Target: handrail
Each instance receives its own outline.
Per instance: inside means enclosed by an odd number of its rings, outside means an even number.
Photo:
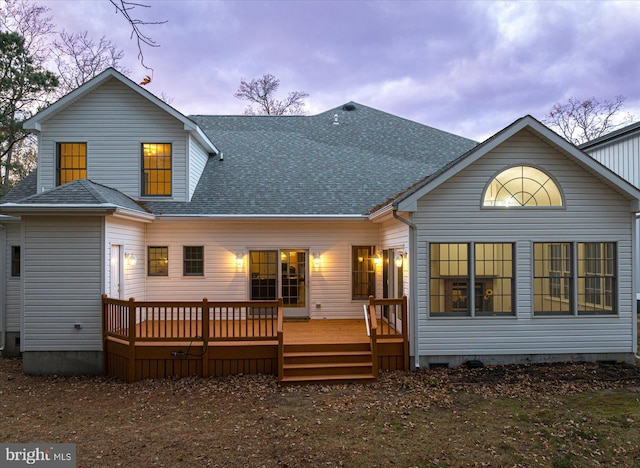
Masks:
[[[364,314],[365,323],[367,332],[367,336],[370,337],[371,335],[371,330],[369,320],[369,315],[368,306],[367,304],[363,304]]]

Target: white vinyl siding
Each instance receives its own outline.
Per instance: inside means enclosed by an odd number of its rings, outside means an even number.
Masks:
[[[308,283],[309,291],[309,310],[311,318],[360,318],[362,314],[362,301],[351,301],[351,249],[353,245],[377,245],[379,226],[363,221],[276,221],[272,220],[243,222],[238,221],[182,220],[161,219],[148,226],[146,242],[148,246],[158,245],[169,246],[169,275],[165,277],[146,277],[147,298],[155,300],[199,300],[205,297],[211,300],[245,300],[249,299],[248,262],[249,250],[297,249],[308,250],[310,255],[317,251],[322,257],[321,265],[316,267],[310,262]],[[205,254],[205,271],[203,277],[184,277],[182,273],[182,254],[184,245],[203,245]],[[244,263],[242,268],[237,267],[236,252],[244,252]],[[382,274],[379,267],[377,273]]]
[[[128,265],[125,258],[123,258],[122,265],[124,276],[124,284],[123,297],[126,299],[133,297],[139,300],[145,300],[146,296],[145,291],[145,249],[144,238],[146,229],[146,225],[142,223],[110,217],[106,217],[105,270],[105,284],[102,292],[108,294],[111,289],[111,277],[110,273],[111,257],[111,245],[120,245],[123,249],[123,257],[127,254],[131,253],[136,256],[137,261],[135,265]]]
[[[195,190],[208,159],[208,154],[200,144],[189,134],[189,158],[188,162],[189,166],[188,168],[189,176],[189,191],[188,196],[190,201]]]
[[[628,201],[599,179],[527,131],[522,131],[421,199],[413,220],[419,226],[418,249],[418,306],[421,355],[475,355],[609,353],[629,353],[633,350],[632,227]],[[428,318],[428,261],[427,248],[430,242],[515,242],[516,294],[516,316],[507,318]],[[619,314],[607,317],[533,317],[532,270],[533,242],[618,242]],[[489,180],[504,167],[532,163],[554,177],[565,195],[565,209],[520,209],[513,207],[501,209],[481,209],[483,190]]]
[[[135,199],[141,198],[141,144],[151,142],[172,143],[172,173],[173,181],[172,200],[188,201],[187,162],[186,152],[188,137],[183,124],[149,101],[115,79],[110,79],[95,90],[56,114],[54,118],[42,123],[42,132],[40,136],[38,176],[38,192],[54,188],[56,181],[56,146],[57,142],[82,141],[87,143],[87,179],[119,190]]]
[[[24,290],[24,319],[22,339],[22,351],[101,351],[101,306],[103,249],[103,217],[53,217],[23,218],[24,227],[23,268]],[[73,328],[76,323],[81,324],[81,329]]]

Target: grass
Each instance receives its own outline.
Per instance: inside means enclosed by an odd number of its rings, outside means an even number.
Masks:
[[[508,366],[475,370],[454,369],[382,374],[378,382],[368,385],[279,387],[272,376],[238,376],[220,379],[155,380],[129,384],[109,379],[84,377],[22,376],[20,360],[0,360],[0,442],[69,442],[77,444],[78,467],[101,466],[252,466],[347,466],[351,467],[400,466],[404,467],[513,466],[583,467],[588,466],[640,466],[640,368],[629,366],[600,366],[593,364],[542,366]]]

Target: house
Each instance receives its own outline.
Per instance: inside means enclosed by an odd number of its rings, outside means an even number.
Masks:
[[[590,141],[582,144],[579,148],[632,184],[636,187],[640,189],[640,122],[636,122]],[[636,277],[636,298],[640,301],[640,278]],[[636,260],[636,272],[640,267],[640,256]],[[640,220],[636,225],[636,230],[640,229]]]
[[[209,375],[219,368],[197,361],[217,344],[226,357],[218,360],[226,373],[264,371],[279,373],[297,366],[293,350],[284,356],[283,327],[333,324],[366,316],[373,356],[380,355],[379,368],[390,368],[392,335],[403,335],[407,356],[398,367],[455,366],[469,360],[498,363],[580,360],[632,361],[637,350],[634,258],[637,254],[635,215],[639,211],[640,191],[530,116],[522,117],[481,144],[352,102],[313,116],[185,116],[111,68],[28,120],[24,127],[38,135],[39,168],[0,201],[0,225],[3,355],[22,353],[25,373],[125,373],[131,379],[177,372],[171,361],[185,357],[187,371]],[[276,301],[278,310],[260,315],[259,330],[266,323],[268,341],[248,343],[248,327],[221,346],[220,329],[255,323],[259,301]],[[247,301],[229,321],[223,301]],[[177,340],[172,330],[186,322],[196,331]],[[334,343],[331,354],[358,354]],[[377,343],[376,327],[386,326],[389,332]],[[150,341],[137,344],[143,334]]]

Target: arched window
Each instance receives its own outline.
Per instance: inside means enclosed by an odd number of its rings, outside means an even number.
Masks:
[[[484,195],[483,206],[488,207],[546,207],[563,206],[563,200],[559,188],[551,177],[539,169],[528,166],[514,166],[503,171],[494,178],[487,187]]]

